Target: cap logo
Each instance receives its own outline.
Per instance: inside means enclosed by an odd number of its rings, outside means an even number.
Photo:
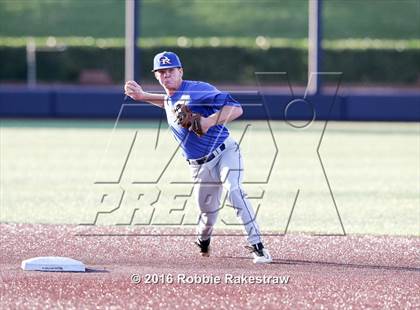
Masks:
[[[160,61],[161,65],[164,65],[169,64],[170,66],[171,62],[170,59],[166,56],[164,56],[160,58]]]

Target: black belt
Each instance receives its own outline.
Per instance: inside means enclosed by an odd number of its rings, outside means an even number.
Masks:
[[[212,153],[208,155],[198,159],[187,159],[188,163],[190,164],[199,165],[203,164],[212,160],[226,148],[225,144],[223,142],[219,147],[215,149]]]

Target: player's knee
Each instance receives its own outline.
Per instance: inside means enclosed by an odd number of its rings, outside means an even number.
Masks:
[[[228,191],[228,196],[231,203],[232,203],[239,200],[242,200],[247,197],[246,196],[245,192],[243,191],[241,187],[238,186],[229,190]]]
[[[242,190],[241,185],[240,183],[235,180],[226,180],[223,185],[225,190],[229,192],[237,191]]]

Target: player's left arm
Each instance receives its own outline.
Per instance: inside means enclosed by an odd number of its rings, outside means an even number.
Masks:
[[[200,121],[203,132],[206,133],[212,126],[229,123],[230,122],[236,119],[242,115],[243,113],[242,107],[239,105],[225,105],[217,112],[207,117],[201,117],[201,121]]]

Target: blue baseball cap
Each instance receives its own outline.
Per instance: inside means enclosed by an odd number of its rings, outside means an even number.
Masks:
[[[163,51],[165,52],[158,53],[154,58],[153,68],[152,72],[154,72],[157,70],[161,69],[174,68],[178,68],[183,67],[179,58],[175,53],[171,52]]]

